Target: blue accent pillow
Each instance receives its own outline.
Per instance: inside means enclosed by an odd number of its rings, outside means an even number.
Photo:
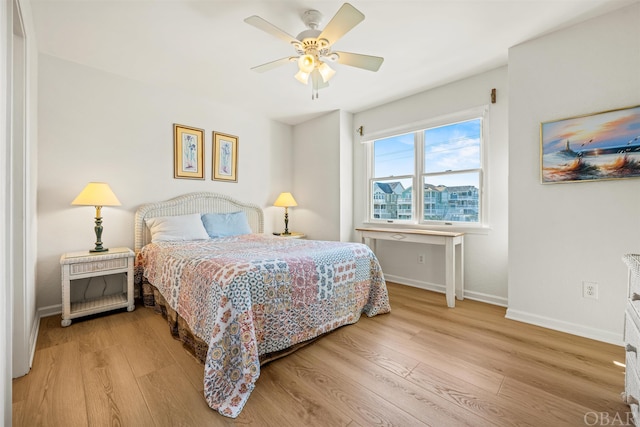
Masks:
[[[246,213],[242,211],[237,212],[218,214],[214,213],[202,214],[201,218],[205,228],[210,238],[225,237],[253,233],[248,223]]]

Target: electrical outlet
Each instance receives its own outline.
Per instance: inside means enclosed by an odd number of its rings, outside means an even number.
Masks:
[[[417,260],[418,263],[420,264],[424,264],[425,262],[425,254],[419,254]]]
[[[586,298],[598,299],[598,283],[596,282],[591,282],[583,281],[583,297]]]

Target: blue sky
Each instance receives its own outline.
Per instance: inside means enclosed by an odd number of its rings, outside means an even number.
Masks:
[[[425,171],[428,173],[480,168],[480,138],[481,118],[473,120],[432,128],[425,131]],[[376,141],[375,146],[374,176],[379,177],[409,175],[413,174],[415,158],[413,132]],[[447,185],[464,185],[469,176],[465,177],[459,176],[456,180],[453,175],[447,179]],[[477,185],[477,182],[466,182],[470,185]]]

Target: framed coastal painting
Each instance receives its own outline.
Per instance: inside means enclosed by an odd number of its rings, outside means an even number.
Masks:
[[[204,179],[204,130],[178,124],[174,124],[174,178]]]
[[[608,179],[618,179],[640,177],[640,106],[636,106],[541,123],[540,131],[541,147],[541,183],[581,182]]]
[[[215,132],[213,132],[213,166],[212,179],[231,182],[237,182],[238,145],[239,144],[238,137],[231,135]]]

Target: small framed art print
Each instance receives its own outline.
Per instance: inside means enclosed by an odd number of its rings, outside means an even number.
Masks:
[[[237,182],[238,145],[238,137],[231,135],[215,132],[213,132],[213,164],[212,179],[231,182]]]
[[[204,130],[177,124],[174,124],[174,178],[204,179]]]

